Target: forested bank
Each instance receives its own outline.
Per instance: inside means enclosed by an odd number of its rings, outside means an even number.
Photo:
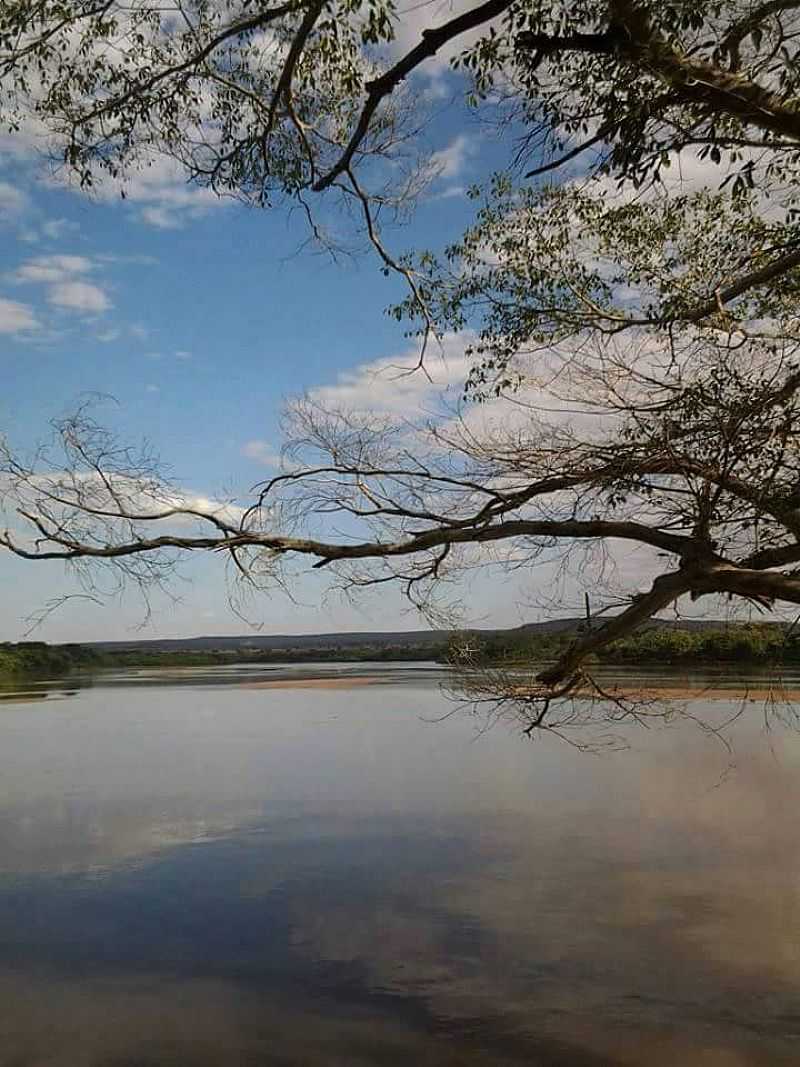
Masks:
[[[410,662],[419,661],[501,663],[553,661],[581,631],[571,628],[553,632],[538,632],[522,629],[494,635],[458,634],[439,645],[374,645],[264,650],[248,648],[216,650],[131,648],[109,652],[78,644],[50,645],[43,642],[0,643],[0,679],[54,675],[117,668],[192,667],[241,664],[266,665],[290,662]],[[602,648],[595,659],[601,663],[633,665],[706,665],[734,663],[768,666],[772,664],[800,664],[800,629],[777,623],[733,623],[696,629],[660,626],[645,629]]]
[[[91,670],[103,665],[102,658],[90,648],[78,644],[58,645],[49,645],[43,642],[22,642],[20,643],[0,643],[0,680],[18,677],[36,677],[66,674],[74,670]]]
[[[246,649],[204,650],[166,650],[135,648],[106,652],[82,645],[50,645],[42,642],[0,643],[0,680],[28,677],[60,676],[75,671],[93,671],[101,669],[191,667],[243,664],[266,665],[290,662],[362,662],[366,661],[403,662],[441,660],[445,658],[446,646],[444,640],[440,646],[378,647],[370,645],[339,648],[259,650]]]
[[[745,663],[753,665],[800,664],[800,630],[780,623],[727,623],[700,629],[673,627],[653,627],[641,630],[602,648],[594,657],[597,662],[627,664],[694,664]],[[572,629],[552,633],[530,634],[515,633],[490,638],[478,643],[471,655],[481,662],[522,662],[555,660],[580,631]],[[451,656],[458,656],[458,644],[451,643]]]

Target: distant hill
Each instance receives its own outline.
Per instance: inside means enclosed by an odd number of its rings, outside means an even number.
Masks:
[[[476,638],[489,638],[549,634],[572,630],[585,623],[583,619],[574,617],[529,623],[506,629],[471,629],[461,631],[431,630],[376,632],[330,633],[310,635],[274,635],[252,634],[237,636],[201,636],[189,638],[86,642],[85,647],[108,653],[133,651],[159,653],[182,652],[302,652],[360,648],[377,650],[437,648],[447,643],[455,631]],[[722,620],[652,620],[645,626],[671,629],[700,630],[719,629],[727,624]],[[606,619],[598,619],[594,625],[599,625]]]
[[[450,631],[422,630],[418,631],[334,633],[310,635],[283,635],[201,636],[192,638],[91,642],[87,646],[102,652],[137,651],[167,652],[190,651],[215,651],[232,652],[237,651],[328,650],[361,647],[387,648],[437,646],[446,643],[450,636]],[[491,634],[507,632],[485,630],[468,632]]]

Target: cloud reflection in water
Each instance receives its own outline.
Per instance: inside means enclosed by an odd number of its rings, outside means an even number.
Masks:
[[[5,708],[0,724],[4,768],[0,796],[0,1064],[69,1067],[234,1064],[399,1064],[670,1065],[681,1060],[716,1067],[792,1064],[800,1027],[798,827],[800,743],[792,734],[777,739],[777,759],[759,737],[742,734],[738,769],[715,789],[725,756],[693,735],[653,735],[641,751],[591,759],[558,745],[528,745],[498,727],[474,744],[472,724],[462,718],[427,724],[441,697],[430,686],[400,686],[345,692],[214,689],[92,689],[56,706]]]

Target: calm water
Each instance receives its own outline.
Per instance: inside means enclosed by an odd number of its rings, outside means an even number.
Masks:
[[[761,707],[736,725],[735,767],[722,747],[685,728],[634,734],[631,751],[592,757],[555,741],[531,743],[503,724],[483,734],[466,714],[435,722],[447,710],[433,669],[378,669],[382,684],[352,689],[259,689],[252,686],[265,672],[227,669],[110,675],[85,687],[35,686],[3,694],[0,717],[0,1058],[1,1067],[208,1067],[427,1065],[621,1065],[729,1067],[796,1064],[800,1058],[800,735],[780,727],[765,735]]]

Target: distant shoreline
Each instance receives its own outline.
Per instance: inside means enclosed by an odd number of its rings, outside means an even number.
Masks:
[[[507,630],[371,632],[295,636],[205,637],[184,639],[54,645],[33,641],[0,644],[0,679],[52,676],[112,668],[182,668],[243,665],[268,667],[289,664],[342,664],[435,662],[444,665],[454,662],[459,670],[472,666],[514,669],[555,661],[588,626],[598,626],[595,620],[564,619],[528,624]],[[599,649],[589,661],[607,668],[646,668],[652,666],[676,672],[717,668],[761,670],[800,669],[800,628],[780,622],[724,623],[718,620],[652,620],[638,630]]]

